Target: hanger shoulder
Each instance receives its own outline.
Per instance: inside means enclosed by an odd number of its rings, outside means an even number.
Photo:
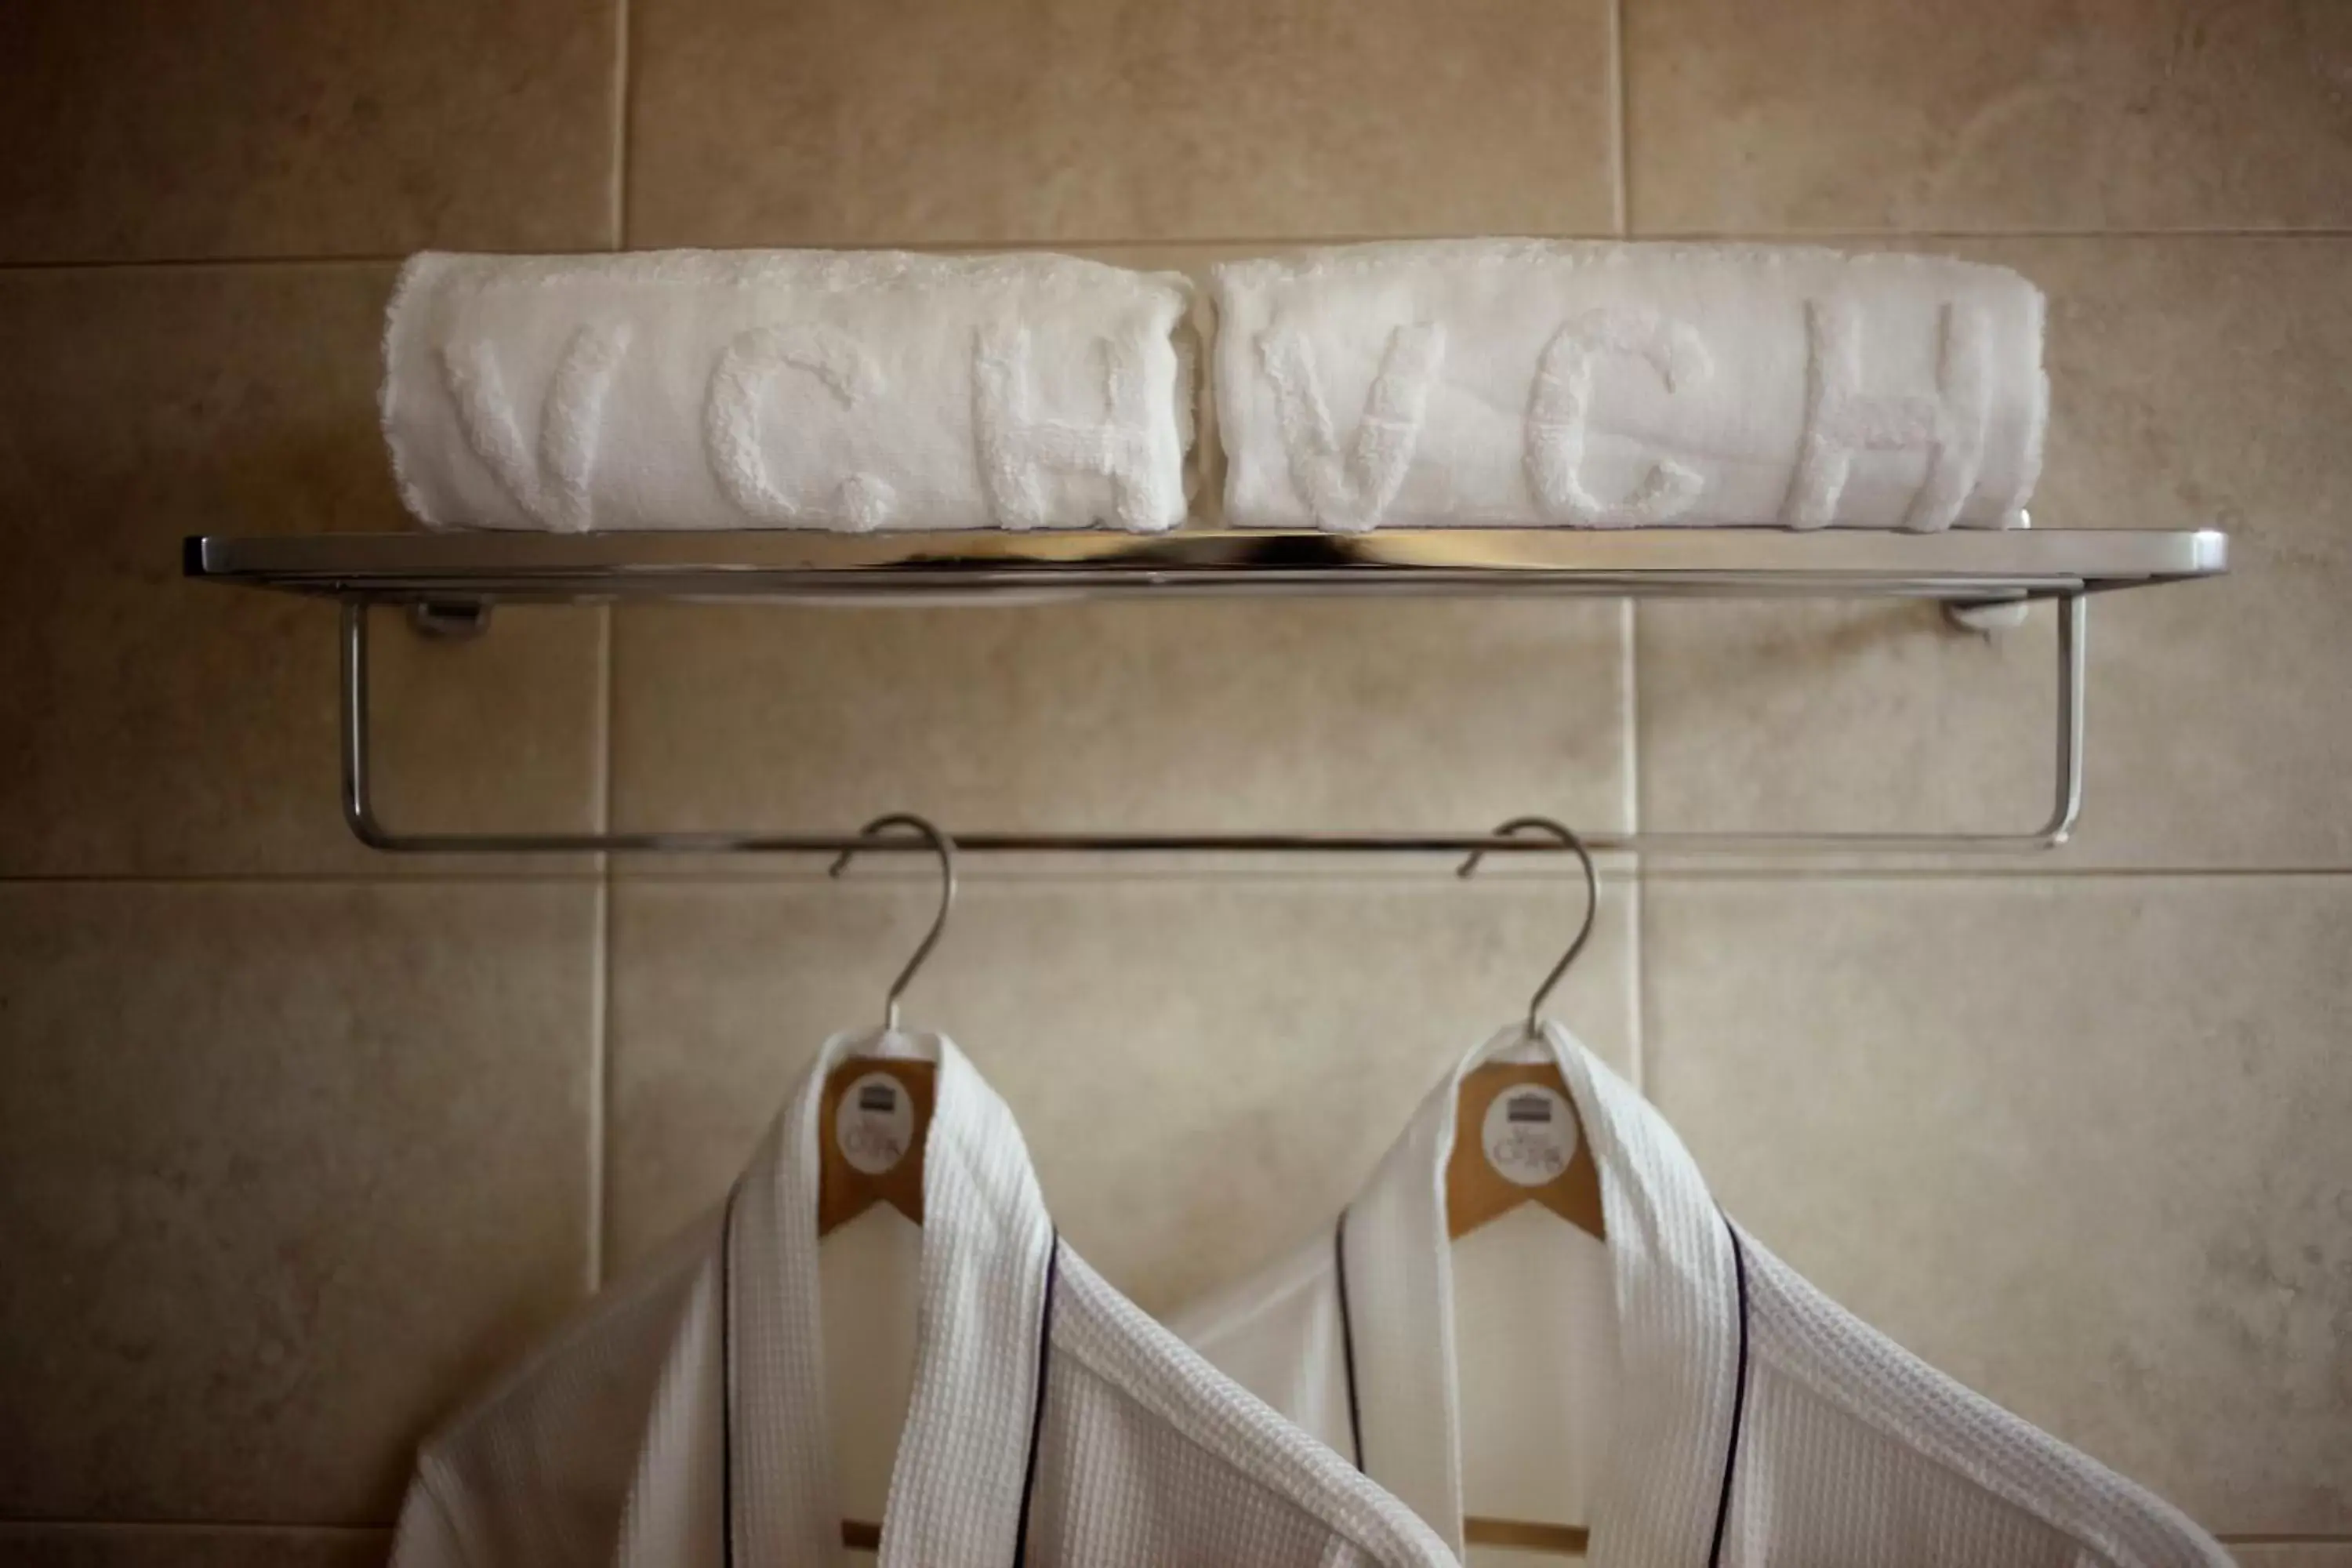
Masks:
[[[844,1061],[828,1075],[820,1105],[818,1233],[821,1239],[878,1203],[888,1203],[916,1225],[923,1223],[925,1143],[936,1100],[936,1063],[916,1059],[859,1058]],[[888,1078],[904,1098],[904,1106],[859,1106],[845,1103],[854,1089],[877,1075]],[[905,1145],[886,1168],[872,1169],[888,1157],[888,1149],[903,1136]],[[850,1146],[862,1150],[861,1158],[853,1160]]]
[[[1538,1203],[1596,1238],[1606,1239],[1597,1163],[1556,1062],[1490,1063],[1466,1073],[1458,1090],[1454,1142],[1445,1173],[1449,1238],[1460,1238],[1525,1203]],[[1549,1089],[1559,1098],[1537,1097],[1526,1109],[1565,1114],[1575,1146],[1565,1166],[1550,1179],[1530,1185],[1513,1180],[1499,1169],[1486,1148],[1489,1114],[1510,1091],[1531,1087]],[[1528,1122],[1530,1134],[1539,1134],[1548,1122]]]

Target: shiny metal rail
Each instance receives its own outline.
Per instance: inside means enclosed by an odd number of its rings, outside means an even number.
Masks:
[[[602,851],[706,854],[929,850],[927,840],[871,840],[854,834],[752,830],[641,831],[581,834],[411,833],[386,826],[375,803],[369,750],[368,599],[350,596],[341,608],[341,734],[343,806],[347,822],[359,839],[380,850],[407,853],[513,853]],[[1582,835],[1591,848],[1674,855],[1938,854],[2025,851],[2056,847],[2071,834],[2082,806],[2087,597],[2080,588],[2061,597],[2059,608],[2056,792],[2051,815],[2038,828],[2011,833],[1706,832],[1592,832]],[[958,831],[961,850],[1115,854],[1186,852],[1271,853],[1382,853],[1559,852],[1558,842],[1492,834],[1339,832],[1077,833]]]
[[[2217,531],[1958,531],[1930,535],[1769,530],[1408,530],[1353,535],[1190,529],[1161,535],[978,531],[845,535],[785,531],[562,535],[484,532],[187,539],[183,569],[194,579],[332,597],[343,603],[341,709],[344,811],[354,834],[379,849],[410,853],[635,852],[727,854],[896,849],[850,834],[746,829],[572,834],[407,832],[386,825],[375,801],[369,751],[368,607],[380,603],[426,607],[445,628],[475,624],[497,603],[668,599],[916,606],[1115,597],[1151,601],[1198,596],[1897,596],[1971,607],[2046,598],[2059,602],[2055,799],[2042,824],[2021,831],[1947,833],[1649,831],[1589,834],[1592,848],[1671,855],[1939,855],[2046,849],[2069,837],[2082,808],[2087,595],[2221,574],[2229,542]],[[1240,833],[959,832],[961,846],[974,852],[1527,853],[1556,849],[1549,842],[1487,833],[1314,831]]]
[[[2227,537],[2214,531],[1956,531],[1925,536],[1857,531],[1433,529],[1360,533],[1184,531],[1159,535],[1077,532],[821,533],[793,532],[547,534],[480,532],[187,539],[184,566],[191,578],[343,598],[463,606],[646,598],[865,604],[1018,603],[1057,598],[1284,595],[1586,596],[1901,596],[1976,604],[2050,597],[2220,574],[2226,568]]]

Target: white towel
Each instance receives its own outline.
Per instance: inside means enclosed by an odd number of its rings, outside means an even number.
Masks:
[[[2047,407],[2041,293],[2011,270],[1938,258],[1842,255],[1820,249],[1451,240],[1361,247],[1214,268],[1216,416],[1227,455],[1226,520],[1236,526],[1359,531],[1388,526],[1830,525],[1919,530],[2018,526],[2038,470]]]
[[[691,529],[1171,528],[1182,520],[1192,378],[1172,338],[1192,294],[1186,279],[1049,255],[947,258],[884,253],[681,251],[601,257],[415,256],[404,268],[388,312],[381,414],[402,496],[426,525],[558,531]]]

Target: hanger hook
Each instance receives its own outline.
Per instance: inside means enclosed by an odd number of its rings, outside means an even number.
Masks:
[[[884,1027],[886,1033],[895,1033],[898,1026],[902,995],[926,963],[942,935],[955,900],[958,887],[957,847],[951,837],[929,820],[917,814],[900,812],[883,815],[864,825],[857,835],[863,839],[888,827],[908,827],[927,839],[939,858],[941,879],[940,904],[929,931],[891,984],[887,994]],[[854,846],[842,851],[829,868],[828,875],[836,879],[843,874],[858,848]]]
[[[1528,1032],[1531,1037],[1540,1033],[1541,1016],[1545,1004],[1591,938],[1597,920],[1599,885],[1595,864],[1585,844],[1575,832],[1552,818],[1532,816],[1511,819],[1496,829],[1496,835],[1510,836],[1534,829],[1556,837],[1577,856],[1583,874],[1587,895],[1583,920],[1569,947],[1549,973],[1530,1000],[1527,1020]],[[1474,850],[1457,869],[1456,876],[1468,879],[1487,851]]]

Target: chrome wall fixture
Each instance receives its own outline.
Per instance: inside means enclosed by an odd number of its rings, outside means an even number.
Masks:
[[[1904,597],[1969,608],[2046,599],[2058,602],[2055,793],[2047,819],[2013,833],[1586,831],[1590,848],[1671,855],[1933,854],[2032,851],[2064,842],[2082,810],[2087,596],[2099,592],[2215,576],[2227,570],[2227,539],[2217,531],[2021,530],[1912,535],[1831,531],[1701,530],[1574,531],[1443,529],[1345,535],[1287,532],[819,534],[802,532],[606,534],[427,533],[187,539],[183,568],[194,579],[333,597],[341,602],[343,808],[353,833],[377,849],[405,853],[641,852],[708,854],[920,850],[922,840],[877,840],[849,832],[740,830],[592,833],[412,833],[388,826],[375,802],[369,749],[369,607],[405,605],[442,629],[479,630],[496,604],[667,599],[894,605],[1034,603],[1063,599],[1276,595],[1369,596]],[[957,832],[963,851],[1127,853],[1559,853],[1556,840],[1495,834],[1315,830],[1234,833]]]

